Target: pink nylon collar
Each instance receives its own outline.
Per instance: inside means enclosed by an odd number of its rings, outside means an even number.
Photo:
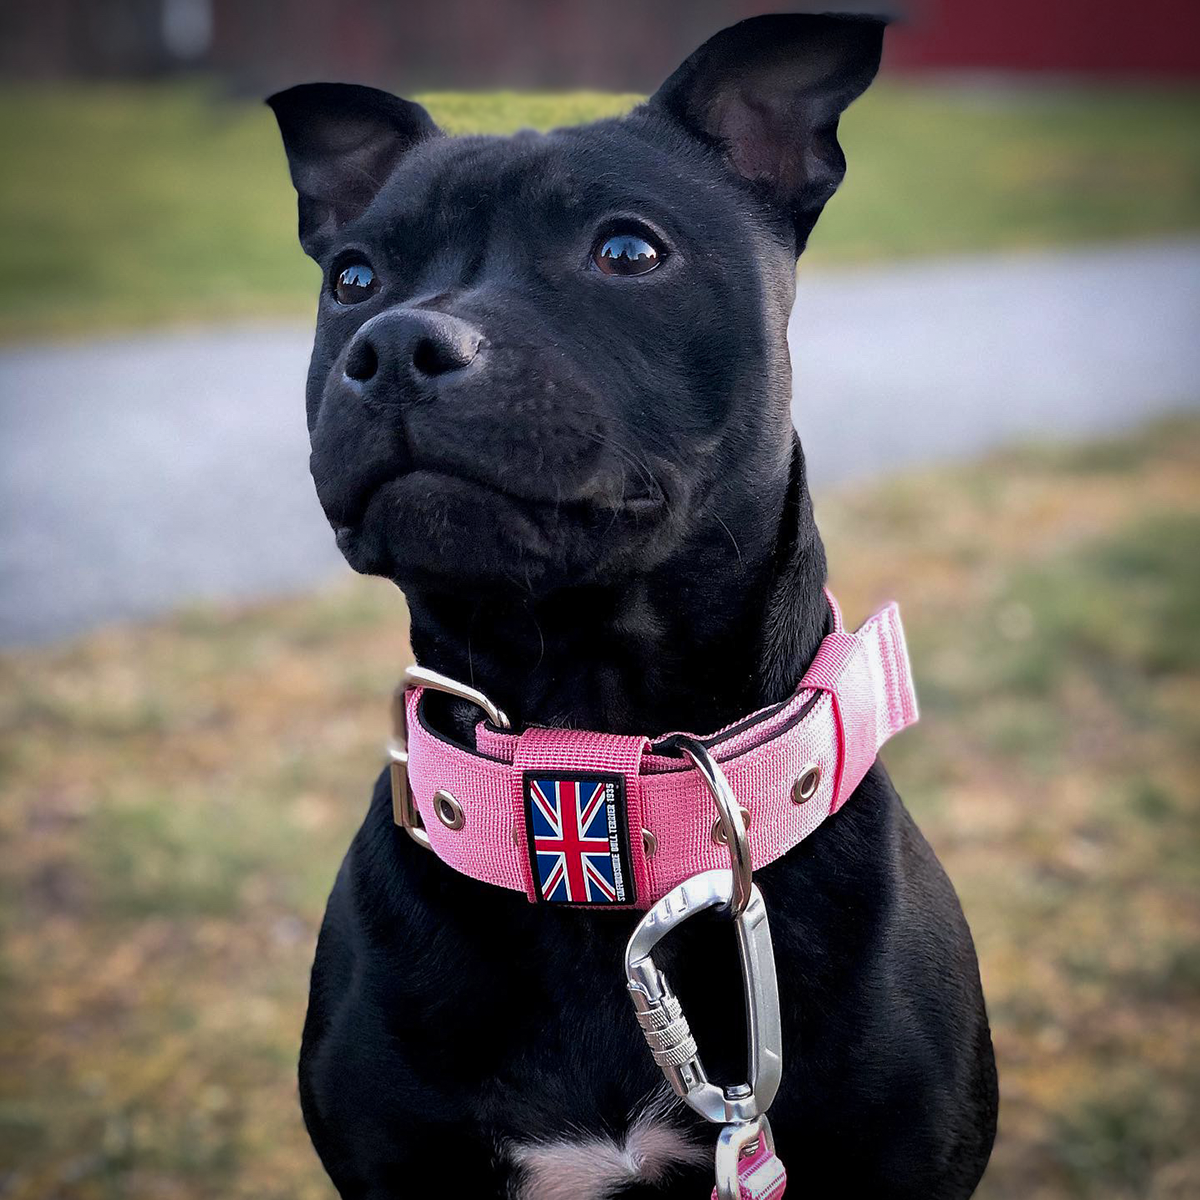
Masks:
[[[623,785],[625,828],[612,831],[621,844],[618,899],[603,906],[648,908],[683,880],[699,872],[728,865],[728,851],[712,839],[717,810],[699,772],[678,757],[654,752],[650,738],[535,727],[515,736],[479,723],[475,752],[447,741],[421,722],[422,687],[416,687],[407,696],[409,785],[433,850],[450,867],[472,878],[522,892],[535,901],[546,886],[526,837],[528,782],[538,776],[613,778]],[[795,692],[786,702],[765,708],[703,739],[748,815],[748,838],[755,870],[785,854],[845,803],[890,737],[917,720],[917,708],[899,610],[891,603],[852,634],[845,632],[836,602],[829,596],[835,622]],[[458,828],[448,828],[435,812],[435,792],[449,791],[462,811]],[[805,776],[811,784],[817,770],[815,790],[801,801],[795,783]]]

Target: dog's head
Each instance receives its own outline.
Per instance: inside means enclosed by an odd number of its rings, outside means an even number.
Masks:
[[[272,97],[299,198],[301,243],[325,273],[307,395],[313,472],[319,497],[350,565],[410,587],[512,582],[535,593],[647,571],[698,539],[724,536],[720,522],[742,521],[788,472],[791,455],[790,376],[786,337],[796,258],[845,169],[836,134],[840,112],[872,81],[881,55],[882,23],[870,17],[768,16],[748,20],[715,36],[687,60],[650,100],[625,117],[540,135],[447,138],[421,106],[366,87],[329,84],[302,85]]]

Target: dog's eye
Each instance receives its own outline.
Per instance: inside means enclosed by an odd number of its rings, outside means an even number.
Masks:
[[[593,263],[598,270],[607,275],[627,276],[645,274],[658,266],[662,258],[660,250],[644,237],[635,233],[615,233],[601,240],[593,251]]]
[[[350,305],[361,303],[377,292],[379,285],[378,280],[370,266],[363,261],[344,266],[337,274],[334,281],[333,290],[336,300],[343,305]]]

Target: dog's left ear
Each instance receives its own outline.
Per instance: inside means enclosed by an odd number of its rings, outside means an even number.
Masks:
[[[743,21],[712,37],[677,69],[649,101],[651,109],[667,113],[690,133],[717,147],[735,172],[756,187],[772,205],[784,211],[794,224],[797,254],[801,251],[822,209],[845,175],[845,158],[836,136],[840,114],[871,82],[879,67],[885,19],[871,16],[789,14],[760,16]]]

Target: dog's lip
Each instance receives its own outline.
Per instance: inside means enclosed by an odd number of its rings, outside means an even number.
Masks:
[[[339,543],[355,534],[376,494],[388,486],[406,481],[418,482],[423,479],[478,489],[508,503],[534,511],[584,509],[638,517],[652,513],[663,506],[665,498],[659,489],[622,495],[616,503],[606,503],[589,496],[562,500],[530,496],[507,490],[496,482],[462,470],[429,465],[417,465],[380,480],[363,491],[352,517],[331,522]]]

